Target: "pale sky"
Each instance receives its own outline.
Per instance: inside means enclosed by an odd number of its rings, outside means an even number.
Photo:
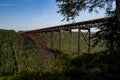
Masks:
[[[50,27],[63,24],[69,23],[71,22],[65,22],[67,21],[62,22],[60,21],[64,18],[59,14],[57,12],[58,10],[55,0],[0,0],[0,29],[12,29],[17,31],[22,30],[31,30],[38,29],[46,27]],[[89,20],[97,18],[101,18],[105,16],[105,14],[104,10],[100,10],[99,13],[95,13],[81,12],[79,17],[76,18],[76,22],[81,21]]]

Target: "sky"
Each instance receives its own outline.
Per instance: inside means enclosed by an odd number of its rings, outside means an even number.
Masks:
[[[53,26],[65,24],[69,23],[71,22],[62,21],[64,22],[60,21],[64,18],[63,17],[62,15],[57,13],[58,9],[59,10],[55,1],[56,0],[0,0],[0,29],[10,29],[18,31],[23,30],[30,30],[39,29],[47,27],[51,27]],[[104,10],[100,10],[99,13],[92,12],[94,13],[82,12],[80,13],[80,17],[79,15],[75,20],[77,22],[88,20],[94,19],[96,18],[100,18],[105,16],[105,14]]]

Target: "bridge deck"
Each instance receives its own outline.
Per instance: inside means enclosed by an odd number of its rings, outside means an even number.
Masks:
[[[82,51],[80,50],[82,50],[81,45],[83,40],[85,40],[85,43],[87,44],[83,44],[87,46],[86,50],[88,50],[87,52],[83,52],[85,53],[89,53],[90,55],[91,51],[90,38],[90,28],[97,27],[95,26],[100,26],[113,18],[114,17],[103,17],[105,18],[101,18],[87,21],[72,23],[70,24],[60,25],[52,27],[45,28],[34,30],[29,31],[21,32],[18,34],[20,35],[22,40],[20,41],[24,41],[21,43],[25,43],[29,38],[33,40],[40,51],[40,53],[42,57],[44,62],[48,67],[49,68],[50,68],[50,64],[49,63],[53,60],[54,56],[51,51],[51,54],[48,50],[47,44],[43,44],[45,43],[42,41],[45,39],[49,38],[47,37],[47,33],[46,34],[46,38],[45,35],[41,38],[38,36],[36,36],[36,33],[39,33],[41,35],[43,34],[40,32],[50,32],[50,36],[49,34],[50,38],[51,48],[55,48],[53,46],[55,42],[52,41],[55,39],[55,38],[53,34],[54,31],[59,31],[58,35],[59,39],[58,42],[59,46],[59,50],[61,50],[62,46],[65,46],[63,45],[62,44],[62,34],[61,30],[65,30],[69,31],[70,37],[70,41],[69,39],[70,43],[69,43],[70,45],[69,50],[71,50],[72,46],[71,44],[72,42],[71,36],[72,38],[72,34],[71,30],[74,29],[78,29],[77,40],[78,41],[77,44],[78,52],[77,50],[78,54],[78,55],[83,53]],[[89,31],[87,33],[88,35],[87,39],[85,36],[87,36],[87,35],[79,35],[82,34],[81,30],[85,30],[84,29]],[[79,37],[83,37],[83,39],[82,39]],[[42,39],[43,37],[43,40]]]
[[[101,24],[113,18],[114,17],[106,17],[102,18],[96,19],[86,21],[73,23],[61,25],[51,27],[39,29],[35,30],[27,31],[19,33],[20,34],[32,33],[33,31],[35,33],[40,32],[53,31],[65,30],[78,29],[79,28],[85,30],[83,29],[87,29],[90,28],[95,27],[99,24]]]

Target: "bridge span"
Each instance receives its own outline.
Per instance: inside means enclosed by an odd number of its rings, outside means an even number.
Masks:
[[[34,30],[21,32],[18,34],[21,36],[21,40],[23,44],[24,48],[25,47],[25,43],[26,43],[28,39],[32,39],[35,43],[37,47],[41,50],[42,50],[44,51],[40,53],[45,62],[45,63],[49,65],[49,63],[52,59],[53,61],[54,55],[51,53],[47,52],[45,51],[49,50],[49,48],[53,49],[56,47],[54,46],[55,40],[57,40],[58,46],[59,48],[57,49],[62,50],[62,48],[65,44],[66,43],[62,44],[63,40],[63,36],[64,32],[63,34],[64,31],[68,32],[66,37],[68,38],[69,47],[67,47],[69,51],[71,51],[73,47],[72,46],[72,38],[73,34],[72,36],[73,31],[71,31],[75,29],[79,30],[77,32],[77,51],[78,55],[84,53],[90,53],[91,51],[91,28],[100,27],[102,26],[110,20],[114,19],[112,18],[114,17],[105,17],[103,18],[102,18],[91,20],[80,22],[79,22],[68,24],[61,25],[50,27]],[[81,30],[85,30],[87,31],[85,35]],[[81,48],[81,45],[85,45],[88,47],[82,48]],[[49,47],[48,45],[49,43]],[[81,38],[82,37],[84,38]]]

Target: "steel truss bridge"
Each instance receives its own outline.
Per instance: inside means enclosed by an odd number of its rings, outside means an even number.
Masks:
[[[105,17],[103,18],[102,18],[86,21],[73,23],[69,24],[61,25],[45,28],[34,30],[29,31],[19,32],[19,34],[21,37],[22,44],[22,48],[26,48],[25,47],[26,42],[30,39],[32,39],[40,51],[41,56],[43,59],[45,63],[48,67],[50,67],[49,64],[54,58],[54,54],[48,50],[50,49],[48,48],[52,49],[56,49],[63,50],[65,45],[68,44],[70,45],[66,49],[70,51],[68,52],[72,52],[72,48],[73,48],[72,44],[75,43],[72,41],[73,35],[71,34],[75,33],[72,31],[75,29],[77,29],[77,36],[73,38],[77,38],[76,41],[75,40],[77,47],[76,47],[78,55],[84,53],[90,53],[91,51],[91,28],[100,27],[104,25],[102,24],[104,24],[110,20],[114,18],[112,17]],[[67,38],[68,42],[67,40],[68,43],[64,43],[63,38],[65,38],[63,37]],[[82,32],[83,30],[88,31],[85,34]],[[81,45],[87,46],[84,48],[81,47]],[[68,35],[64,36],[66,31]],[[54,45],[57,44],[57,47]]]

